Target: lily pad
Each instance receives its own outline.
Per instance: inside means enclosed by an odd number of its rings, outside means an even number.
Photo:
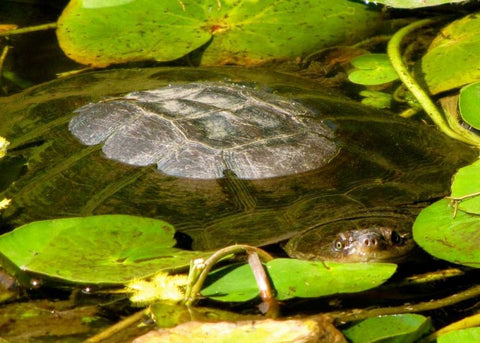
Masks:
[[[170,61],[181,57],[207,44],[201,63],[205,65],[214,65],[232,63],[247,65],[259,63],[277,58],[287,58],[309,53],[340,42],[358,40],[371,32],[380,14],[359,3],[354,3],[344,0],[317,1],[313,0],[302,0],[294,2],[287,0],[241,1],[223,0],[162,0],[111,0],[93,1],[71,0],[59,19],[57,33],[60,45],[69,57],[80,63],[101,67],[116,63],[144,60]]]
[[[355,343],[393,342],[416,342],[422,336],[429,331],[431,324],[429,318],[415,314],[401,314],[397,315],[392,315],[380,316],[366,319],[354,325],[343,331],[343,333],[350,342]]]
[[[468,15],[461,19],[453,22],[441,30],[431,44],[427,52],[423,57],[421,61],[421,67],[425,77],[425,81],[428,86],[431,93],[435,94],[460,87],[467,84],[480,80],[480,61],[478,57],[480,53],[480,24],[480,17],[478,13]]]
[[[413,236],[416,243],[433,256],[455,263],[478,268],[480,265],[480,249],[478,248],[480,244],[480,216],[469,214],[459,210],[454,214],[454,208],[448,199],[443,199],[425,208],[417,217],[413,227]]]
[[[458,204],[458,208],[463,211],[473,214],[480,214],[480,160],[478,160],[470,165],[459,169],[453,178],[451,198],[461,199]]]
[[[437,340],[438,343],[449,343],[472,342],[480,342],[480,327],[475,327],[466,329],[459,330],[447,333],[444,335],[440,336]]]
[[[365,85],[378,85],[390,82],[398,79],[398,75],[392,66],[387,55],[385,54],[366,54],[355,58],[351,63],[356,68],[348,76],[349,80],[354,83]]]
[[[462,118],[466,123],[476,129],[480,129],[480,82],[477,82],[466,86],[462,88],[460,92],[459,103],[459,107]]]
[[[284,300],[296,297],[318,297],[341,293],[350,293],[363,291],[378,286],[387,280],[396,271],[396,265],[388,263],[345,263],[310,261],[291,259],[275,259],[266,264],[267,270],[276,291],[277,299]],[[211,274],[207,279],[208,286],[201,291],[202,295],[219,301],[242,302],[250,300],[258,296],[259,292],[249,265],[225,267]]]
[[[39,221],[24,225],[0,237],[0,251],[11,261],[25,271],[32,272],[44,277],[70,282],[85,284],[122,284],[131,279],[147,277],[161,270],[168,271],[187,267],[191,259],[205,256],[206,253],[186,251],[174,248],[175,243],[173,227],[164,221],[147,218],[123,215],[104,215]]]

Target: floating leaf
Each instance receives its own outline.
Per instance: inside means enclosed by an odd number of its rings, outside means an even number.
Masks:
[[[431,44],[427,52],[423,57],[421,61],[421,68],[425,76],[425,80],[431,93],[434,94],[460,87],[467,84],[480,80],[480,61],[478,57],[480,53],[480,24],[480,16],[477,14],[471,14],[461,19],[453,22],[441,30]]]
[[[478,160],[470,165],[459,169],[453,178],[451,198],[464,198],[463,200],[459,201],[458,206],[463,211],[474,214],[480,214],[480,160]]]
[[[348,77],[351,82],[364,85],[378,85],[390,82],[398,79],[398,75],[392,66],[387,55],[385,54],[368,54],[359,56],[352,60],[352,64],[356,69],[349,74]]]
[[[380,13],[370,10],[362,4],[341,0],[324,1],[304,0],[293,2],[286,0],[240,1],[226,0],[131,0],[111,0],[93,1],[71,0],[59,19],[57,33],[60,45],[67,55],[78,62],[100,67],[115,63],[151,59],[159,61],[167,61],[179,58],[208,43],[202,58],[202,65],[214,65],[230,63],[245,64],[254,64],[277,58],[287,58],[309,53],[340,42],[357,40],[370,32]]]
[[[105,215],[101,216],[82,217],[39,221],[24,225],[13,231],[0,236],[0,251],[12,262],[27,272],[33,272],[48,277],[76,283],[84,283],[121,284],[135,277],[145,277],[162,270],[167,271],[188,266],[191,259],[206,255],[203,253],[185,251],[174,248],[175,243],[173,227],[164,221],[147,218],[123,215]]]
[[[360,292],[378,286],[387,280],[396,271],[396,265],[387,263],[345,263],[310,261],[291,259],[275,259],[266,264],[269,275],[272,281],[279,300],[283,300],[298,297],[318,297],[341,293]],[[201,291],[202,295],[222,301],[242,302],[250,300],[258,296],[258,289],[249,265],[237,265],[224,268],[211,273],[206,281],[211,283]]]
[[[460,90],[459,104],[460,114],[465,122],[476,129],[480,129],[480,82],[477,82],[464,87]]]
[[[354,325],[343,331],[343,333],[350,342],[355,343],[392,342],[415,342],[430,329],[431,323],[429,319],[421,315],[413,314],[400,314],[398,315],[388,315],[369,318]]]
[[[476,215],[472,215],[459,210],[454,217],[454,208],[450,204],[449,199],[443,199],[431,205],[423,210],[416,219],[413,228],[413,232],[414,240],[425,250],[433,256],[455,263],[475,267],[480,267],[480,226],[480,216]]]
[[[480,327],[471,328],[449,332],[444,335],[440,336],[437,340],[438,343],[450,343],[473,342],[480,342]]]

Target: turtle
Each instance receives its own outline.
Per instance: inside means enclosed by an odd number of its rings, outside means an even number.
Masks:
[[[410,233],[412,222],[416,214],[431,201],[446,194],[454,170],[477,158],[475,150],[464,144],[453,140],[427,125],[395,116],[388,112],[364,106],[312,81],[268,70],[233,67],[210,68],[158,67],[157,68],[117,69],[86,73],[52,81],[0,100],[0,134],[10,141],[8,156],[0,162],[0,169],[9,174],[0,186],[0,197],[13,198],[12,205],[2,213],[3,228],[19,225],[35,220],[114,213],[138,215],[166,220],[197,250],[217,249],[233,244],[268,245],[282,242],[287,254],[294,258],[346,261],[381,261],[401,258],[414,246]]]

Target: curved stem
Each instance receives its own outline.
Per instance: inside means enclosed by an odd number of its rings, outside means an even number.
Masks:
[[[387,53],[391,63],[401,80],[410,91],[417,99],[422,106],[424,110],[432,120],[444,133],[453,138],[474,145],[480,145],[480,139],[467,130],[461,132],[457,132],[451,129],[444,117],[444,116],[436,106],[427,93],[421,87],[410,74],[402,58],[401,49],[401,44],[404,37],[420,27],[434,23],[440,19],[424,19],[413,23],[404,27],[395,33],[390,40],[387,47]]]
[[[200,273],[196,270],[194,271],[196,274],[192,280],[193,284],[190,289],[186,292],[185,301],[185,305],[190,306],[195,300],[198,293],[199,293],[208,274],[216,263],[222,259],[230,255],[238,253],[245,252],[248,254],[257,253],[262,261],[267,262],[274,258],[269,254],[263,250],[252,246],[246,245],[233,245],[219,250],[212,255],[203,263],[203,267]]]
[[[279,306],[278,302],[275,297],[271,284],[266,272],[257,252],[253,252],[248,254],[248,262],[254,275],[260,294],[260,298],[261,298],[263,302],[259,307],[262,313],[270,317],[274,318],[278,317],[279,313]]]

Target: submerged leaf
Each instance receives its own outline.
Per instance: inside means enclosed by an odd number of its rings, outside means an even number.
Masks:
[[[361,101],[363,104],[374,107],[383,109],[386,108],[390,108],[391,106],[392,96],[391,94],[378,91],[364,90],[359,93],[362,97],[364,97]]]
[[[348,77],[351,82],[364,85],[379,85],[393,81],[398,79],[398,74],[392,66],[388,57],[386,54],[366,54],[355,58],[351,63],[356,68],[351,72],[349,73]]]
[[[318,297],[341,293],[359,292],[378,286],[387,280],[396,271],[396,265],[387,263],[345,263],[310,261],[291,259],[277,259],[267,262],[266,266],[279,300],[283,300],[298,297]],[[259,292],[249,265],[230,266],[211,273],[206,281],[211,283],[201,291],[202,295],[221,301],[247,301],[257,297]]]
[[[162,301],[150,304],[149,309],[152,318],[158,327],[164,328],[173,327],[186,322],[190,322],[194,317],[196,321],[205,322],[233,321],[252,320],[261,320],[265,318],[261,315],[245,314],[218,309],[213,307],[187,306],[183,304]]]
[[[8,259],[27,272],[33,272],[49,278],[78,283],[100,284],[121,284],[133,278],[147,277],[161,270],[168,271],[188,266],[191,259],[206,255],[203,253],[187,251],[174,248],[175,243],[173,227],[164,221],[147,218],[123,215],[105,215],[40,221],[24,225],[13,231],[0,236],[0,250]]]
[[[448,199],[443,199],[431,205],[423,210],[417,218],[413,227],[413,232],[414,240],[425,250],[433,256],[455,263],[478,268],[480,265],[480,235],[480,216],[476,215],[472,215],[459,210],[454,215],[454,208]]]
[[[111,324],[111,322],[102,316],[102,310],[100,306],[94,304],[88,305],[77,303],[74,307],[71,300],[45,299],[35,300],[31,299],[28,301],[13,302],[8,304],[2,304],[0,311],[0,315],[1,335],[0,342],[36,342],[47,341],[53,338],[60,342],[74,342],[79,340],[79,337],[87,337],[92,335],[98,330]]]

